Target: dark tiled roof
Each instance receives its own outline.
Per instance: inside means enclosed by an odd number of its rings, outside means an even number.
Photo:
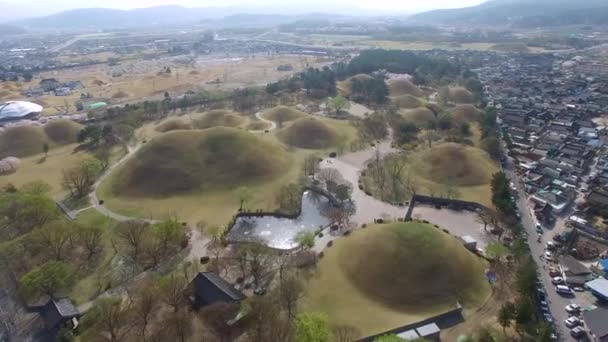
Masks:
[[[598,308],[590,311],[584,311],[583,315],[585,323],[591,332],[598,340],[603,341],[608,341],[608,309]]]
[[[220,302],[228,302],[239,301],[245,298],[245,296],[222,278],[214,272],[201,272],[193,280],[194,289],[193,289],[197,297],[207,303]]]

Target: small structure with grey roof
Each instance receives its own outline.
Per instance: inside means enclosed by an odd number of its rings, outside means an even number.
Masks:
[[[440,328],[435,323],[432,323],[416,328],[417,333],[421,336],[419,337],[429,340],[435,340],[439,341],[440,332]]]
[[[589,311],[583,311],[583,318],[591,336],[591,341],[604,342],[608,342],[608,309],[601,308],[597,308]]]
[[[193,307],[198,308],[218,302],[229,303],[239,302],[245,298],[243,294],[214,272],[199,272],[191,283],[192,297]]]

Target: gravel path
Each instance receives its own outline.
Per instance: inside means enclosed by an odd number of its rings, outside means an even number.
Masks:
[[[257,112],[256,114],[255,112],[255,117],[259,120],[263,122],[265,122],[271,125],[271,127],[267,129],[263,130],[251,130],[248,132],[255,133],[260,133],[268,131],[272,131],[276,129],[277,128],[277,124],[273,121],[266,119],[261,116],[261,112]]]

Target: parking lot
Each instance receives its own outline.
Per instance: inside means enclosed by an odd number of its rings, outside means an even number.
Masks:
[[[489,244],[497,240],[495,237],[489,233],[491,226],[487,226],[488,232],[484,231],[483,223],[479,222],[477,213],[464,210],[457,211],[445,208],[439,209],[426,205],[416,204],[412,213],[412,218],[422,220],[426,220],[433,224],[437,225],[443,229],[447,229],[452,235],[459,237],[466,236],[470,236],[477,241],[477,248],[484,249]]]

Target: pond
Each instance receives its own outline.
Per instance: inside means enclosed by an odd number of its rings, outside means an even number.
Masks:
[[[228,234],[228,240],[237,242],[252,241],[263,241],[267,246],[277,249],[291,249],[298,246],[293,240],[300,231],[314,231],[318,230],[320,226],[325,227],[331,223],[329,219],[321,214],[323,209],[331,205],[327,197],[315,192],[309,190],[304,192],[302,196],[302,208],[300,216],[293,218],[276,217],[271,215],[247,217],[238,217],[235,223]]]

